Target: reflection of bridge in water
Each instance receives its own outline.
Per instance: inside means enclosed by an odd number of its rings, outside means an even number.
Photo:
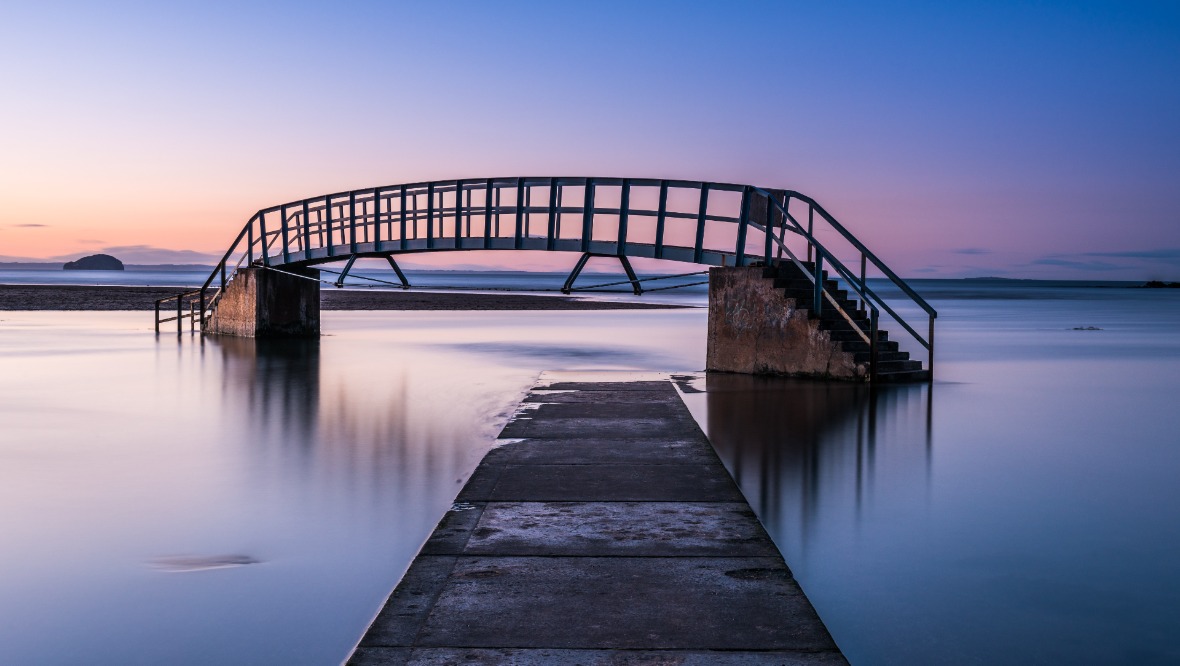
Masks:
[[[929,489],[932,448],[932,407],[930,386],[900,386],[877,389],[850,383],[826,383],[731,374],[710,374],[707,379],[707,434],[712,444],[772,535],[804,546],[822,510],[851,510],[857,517],[879,483],[907,485]],[[879,474],[878,466],[884,460],[890,473]]]
[[[395,259],[399,255],[427,252],[493,250],[539,251],[580,253],[563,290],[571,291],[590,257],[617,257],[635,294],[642,294],[644,281],[632,269],[629,258],[661,259],[703,266],[736,268],[761,266],[767,289],[777,289],[842,351],[869,370],[856,376],[928,379],[932,376],[935,311],[882,261],[813,199],[797,192],[737,184],[677,180],[565,177],[522,177],[439,181],[386,186],[324,195],[262,209],[247,221],[202,287],[157,303],[157,324],[172,321],[205,331],[254,335],[257,322],[279,312],[318,335],[318,265],[344,262],[335,283],[339,287],[358,258],[385,258],[403,288],[410,285]],[[242,304],[217,312],[237,277],[248,273],[276,286],[262,286]],[[925,370],[878,326],[883,315],[906,334],[903,338],[927,355]],[[314,281],[316,290],[301,297],[288,282]],[[927,318],[927,329],[922,333],[903,316]],[[888,282],[888,290],[869,284],[870,277]],[[234,317],[252,321],[222,322]]]

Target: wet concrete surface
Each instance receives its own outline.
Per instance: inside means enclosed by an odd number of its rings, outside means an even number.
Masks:
[[[349,664],[841,664],[845,661],[776,549],[668,381],[551,384],[534,391],[500,437],[524,439],[507,443],[485,457],[362,639]]]

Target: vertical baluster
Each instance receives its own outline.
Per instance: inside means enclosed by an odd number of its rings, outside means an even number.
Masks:
[[[357,249],[356,216],[355,203],[356,205],[356,193],[354,191],[349,193],[349,236],[350,254],[355,254]]]
[[[814,302],[813,307],[816,317],[822,316],[823,306],[823,257],[817,250],[814,265]]]
[[[862,292],[865,294],[861,300],[861,305],[862,311],[865,306],[867,299],[866,263],[866,256],[864,252],[861,252],[860,257],[860,284]]]
[[[630,179],[624,179],[621,189],[620,198],[620,210],[618,226],[617,251],[618,255],[625,255],[628,232],[629,211],[630,201],[629,203],[631,183]]]
[[[302,203],[302,234],[301,249],[304,253],[304,259],[308,258],[308,254],[310,249],[310,237],[309,202],[305,199]]]
[[[764,227],[764,242],[765,246],[764,251],[764,265],[768,266],[772,266],[773,247],[772,238],[773,240],[774,216],[775,212],[772,203],[773,192],[768,191],[766,198],[765,196],[766,206],[765,217],[763,221]]]
[[[870,311],[870,380],[874,385],[877,381],[878,373],[878,320],[879,314],[876,307],[872,307]]]
[[[522,178],[516,178],[516,185],[515,210],[514,249],[523,249],[523,236],[525,187]]]
[[[403,184],[400,188],[400,246],[402,250],[408,249],[406,208],[407,200],[407,186]]]
[[[594,211],[594,194],[595,188],[593,179],[586,179],[583,207],[583,217],[581,247],[583,252],[589,252],[593,233]]]
[[[531,207],[531,196],[532,186],[526,183],[524,186],[524,203],[523,226],[523,238],[527,239],[529,237],[531,229],[531,221],[530,217]]]
[[[484,229],[484,241],[483,246],[485,250],[491,247],[492,224],[493,194],[493,183],[492,179],[487,179],[485,183]]]
[[[814,209],[809,203],[808,210],[808,235],[807,258],[809,262],[813,260],[813,248],[814,238],[813,231]]]
[[[742,267],[745,263],[745,251],[748,225],[750,213],[751,201],[753,194],[749,186],[743,188],[738,227],[737,238],[737,244],[735,250],[735,267]]]
[[[546,249],[552,251],[556,249],[557,225],[557,209],[559,206],[559,186],[556,178],[549,178],[549,204],[547,226],[547,234]]]
[[[935,315],[931,314],[929,318],[928,345],[928,369],[929,375],[928,380],[932,383],[934,375],[934,364],[935,324]]]
[[[494,213],[495,217],[495,222],[494,235],[499,239],[501,232],[501,196],[500,187],[497,186],[494,188],[495,192]]]
[[[289,263],[289,237],[287,213],[287,208],[284,204],[280,209],[281,235],[283,247],[282,250],[284,263]]]
[[[265,213],[260,211],[258,216],[260,233],[262,262],[264,266],[269,266],[268,239],[265,222]]]
[[[456,181],[454,224],[454,247],[458,250],[461,246],[460,239],[462,235],[462,209],[463,181]]]
[[[703,260],[703,245],[705,230],[708,201],[709,189],[708,183],[701,183],[701,190],[694,247],[694,262],[700,264]]]
[[[471,238],[472,210],[472,199],[473,187],[468,187],[465,191],[465,195],[466,199],[465,204],[466,216],[465,214],[466,221],[465,238]]]
[[[663,258],[664,234],[665,230],[668,189],[668,185],[667,181],[661,181],[660,189],[655,242],[655,258]]]
[[[427,197],[427,216],[426,220],[427,242],[427,248],[435,248],[434,235],[434,230],[433,221],[435,206],[435,185],[433,182],[428,184]]]

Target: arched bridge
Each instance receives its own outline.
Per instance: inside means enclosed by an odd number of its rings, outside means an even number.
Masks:
[[[590,256],[619,258],[637,295],[643,291],[627,257],[647,257],[715,267],[762,267],[764,277],[840,342],[868,364],[872,376],[891,369],[900,379],[932,376],[935,310],[818,203],[800,192],[729,183],[635,178],[560,177],[511,177],[410,183],[328,194],[261,209],[245,224],[202,287],[157,303],[157,324],[175,320],[182,331],[184,319],[206,331],[223,297],[243,268],[308,276],[307,269],[324,263],[345,262],[340,281],[358,257],[386,258],[403,286],[410,286],[396,262],[396,255],[423,252],[486,250],[524,250],[581,253],[565,288],[567,292]],[[928,354],[926,369],[897,348],[877,326],[881,314],[899,325]],[[926,331],[920,333],[910,320],[927,319]]]

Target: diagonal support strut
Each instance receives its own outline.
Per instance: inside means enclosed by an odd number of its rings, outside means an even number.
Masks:
[[[387,255],[386,257],[392,269],[393,269],[401,283],[403,289],[409,289],[411,285],[407,278],[397,263],[392,255]]]
[[[634,295],[641,295],[644,290],[627,257],[621,254],[601,254],[584,252],[561,288],[561,292],[568,295],[572,292],[574,283],[590,259],[594,257],[613,257],[619,260],[627,276],[627,281],[631,284]]]
[[[349,258],[344,268],[340,273],[334,285],[338,288],[342,288],[346,277],[357,258],[357,255],[353,254]]]

